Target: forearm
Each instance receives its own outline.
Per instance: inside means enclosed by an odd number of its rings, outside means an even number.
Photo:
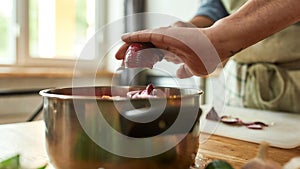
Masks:
[[[202,0],[201,3],[201,4],[195,15],[197,15],[191,19],[190,22],[191,23],[199,28],[209,27],[210,26],[216,21],[227,16],[228,16],[228,12],[226,10],[221,0]]]
[[[208,37],[214,45],[222,60],[228,58],[238,52],[275,33],[296,22],[300,20],[300,11],[299,0],[286,0],[283,4],[282,0],[249,0],[241,9],[232,15],[218,21],[212,26],[208,28],[203,29],[203,31]]]

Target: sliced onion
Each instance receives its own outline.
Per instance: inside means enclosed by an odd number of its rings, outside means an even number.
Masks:
[[[221,121],[223,123],[232,125],[236,125],[245,126],[250,129],[263,129],[263,127],[268,127],[269,125],[265,123],[260,121],[248,122],[244,122],[240,119],[236,117],[228,116],[226,115],[219,117],[218,114],[213,107],[212,107],[210,111],[208,113],[206,117],[206,119],[216,121]]]
[[[221,116],[220,121],[221,119],[221,122],[232,124],[238,124],[242,121],[238,118],[237,118],[230,116]]]
[[[251,125],[246,125],[247,128],[252,129],[263,129],[263,126],[259,124],[249,124]]]

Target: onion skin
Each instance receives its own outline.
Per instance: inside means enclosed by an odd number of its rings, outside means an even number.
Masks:
[[[125,61],[125,67],[130,68],[148,68],[152,69],[154,64],[162,60],[164,56],[164,54],[151,43],[132,43],[128,48],[125,54],[124,63]],[[144,49],[148,49],[149,50],[144,50]]]

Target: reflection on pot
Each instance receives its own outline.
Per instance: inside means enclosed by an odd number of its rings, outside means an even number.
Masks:
[[[199,118],[201,114],[199,107],[199,96],[202,93],[196,90],[184,89],[163,88],[162,90],[169,91],[167,98],[165,111],[154,120],[148,123],[141,123],[133,121],[131,119],[139,120],[140,116],[134,116],[127,119],[128,114],[124,113],[129,111],[129,105],[135,104],[134,109],[149,106],[149,99],[141,99],[133,100],[127,99],[119,101],[109,100],[100,99],[100,95],[109,95],[112,87],[87,87],[85,88],[70,88],[47,90],[41,92],[44,98],[44,119],[46,126],[46,146],[50,161],[58,169],[96,169],[100,168],[111,169],[119,168],[132,169],[148,168],[163,169],[173,168],[186,169],[193,164],[197,153],[199,141]],[[133,152],[141,152],[152,151],[159,147],[167,146],[172,142],[179,140],[179,143],[164,152],[153,156],[138,158],[126,157],[114,154],[97,145],[98,139],[103,140],[110,141],[114,148],[123,148]],[[179,110],[184,107],[187,112],[185,117],[189,120],[189,111],[196,111],[196,119],[189,121],[192,125],[191,131],[186,132],[178,130],[172,133],[162,134],[170,128],[178,115]],[[129,140],[133,138],[145,138],[144,146],[128,147],[103,129],[103,125],[98,120],[100,116],[99,110],[107,123],[116,131],[128,136]],[[144,115],[155,114],[155,109],[145,109]],[[120,95],[122,95],[124,88],[116,88]],[[176,94],[180,93],[180,97],[171,97]],[[85,92],[91,90],[96,92]],[[88,133],[85,131],[88,127]],[[73,105],[76,101],[76,106]],[[186,123],[181,125],[188,125]]]

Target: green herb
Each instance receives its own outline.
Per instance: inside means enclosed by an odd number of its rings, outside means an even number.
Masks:
[[[221,160],[215,160],[211,162],[204,168],[207,169],[233,169],[233,168],[230,164],[225,161]]]
[[[45,169],[47,166],[47,164],[43,166],[36,169]]]
[[[18,154],[5,160],[0,163],[0,169],[20,169],[20,155]]]
[[[16,155],[11,157],[1,162],[0,163],[0,169],[22,169],[21,165],[20,164],[20,155],[18,154]],[[44,169],[48,166],[47,165],[46,163],[44,166],[36,168],[39,169]]]

